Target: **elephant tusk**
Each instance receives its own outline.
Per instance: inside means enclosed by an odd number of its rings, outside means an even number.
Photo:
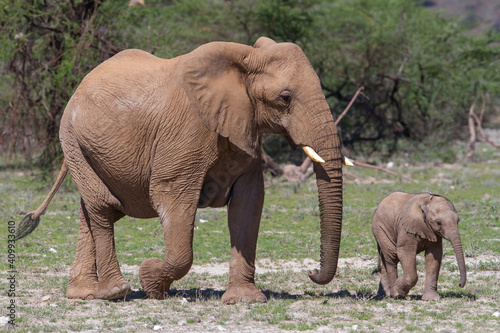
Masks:
[[[343,157],[343,163],[347,166],[352,166],[350,167],[354,166],[354,162],[345,156],[341,156]]]
[[[304,151],[309,158],[311,158],[311,160],[315,162],[323,163],[325,162],[324,159],[319,156],[311,147],[307,146],[301,146]]]

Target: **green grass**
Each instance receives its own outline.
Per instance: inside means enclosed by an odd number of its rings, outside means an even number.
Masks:
[[[401,175],[411,175],[415,183],[371,169],[353,168],[347,170],[374,182],[358,183],[347,178],[344,187],[344,219],[341,244],[341,259],[345,259],[346,265],[339,267],[339,276],[326,286],[314,285],[304,270],[291,270],[282,264],[289,262],[301,262],[305,259],[319,260],[319,216],[315,183],[285,184],[275,181],[268,183],[257,251],[257,260],[266,260],[267,266],[276,270],[257,271],[256,284],[269,298],[268,304],[223,306],[220,299],[227,285],[227,270],[214,274],[192,272],[172,285],[171,297],[164,301],[143,299],[138,276],[138,265],[147,258],[161,258],[165,254],[161,227],[158,219],[141,220],[125,217],[115,225],[116,250],[125,276],[135,290],[133,298],[125,302],[68,300],[65,295],[69,272],[74,257],[78,227],[79,195],[71,181],[67,180],[50,205],[39,226],[31,235],[16,243],[16,249],[18,324],[22,331],[43,332],[105,330],[124,332],[131,331],[151,331],[155,324],[170,330],[202,332],[218,330],[218,326],[229,331],[251,327],[255,330],[314,331],[323,327],[330,330],[355,331],[428,331],[443,330],[465,332],[480,326],[485,331],[496,331],[500,325],[500,319],[491,315],[498,310],[500,286],[500,164],[468,164],[444,168],[436,166],[394,169]],[[379,201],[393,191],[420,192],[429,191],[447,196],[455,205],[460,215],[460,232],[465,253],[469,280],[464,290],[458,287],[459,275],[451,245],[444,241],[444,259],[438,287],[442,300],[428,303],[421,301],[425,267],[422,255],[418,257],[419,282],[405,300],[375,299],[379,276],[370,274],[376,264],[376,244],[371,232],[371,218]],[[0,210],[5,231],[0,233],[0,250],[6,255],[7,220],[18,221],[41,202],[52,185],[52,178],[39,179],[36,172],[19,172],[0,168]],[[194,240],[194,266],[226,263],[231,259],[226,209],[205,209],[197,212]],[[0,302],[3,306],[9,302],[7,280],[3,278],[0,282]],[[2,272],[9,270],[5,259],[0,265]],[[50,296],[49,301],[42,301],[43,296]]]

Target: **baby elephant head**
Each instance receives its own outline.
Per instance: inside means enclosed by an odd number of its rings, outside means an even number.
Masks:
[[[403,210],[405,216],[407,217],[402,219],[405,230],[410,233],[435,243],[439,238],[443,238],[449,241],[453,245],[461,276],[460,283],[460,287],[464,286],[466,282],[466,275],[465,262],[458,228],[459,216],[453,204],[446,198],[438,195],[427,193],[417,195],[408,201]]]

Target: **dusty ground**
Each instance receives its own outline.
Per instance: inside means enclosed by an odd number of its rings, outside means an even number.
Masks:
[[[257,262],[257,279],[269,289],[265,291],[269,299],[266,305],[239,304],[233,306],[223,305],[218,298],[222,295],[227,279],[228,263],[219,263],[193,266],[186,279],[191,283],[199,283],[201,289],[194,290],[180,283],[167,300],[163,301],[144,299],[144,293],[136,288],[131,296],[124,302],[90,301],[69,300],[65,298],[61,287],[37,288],[36,279],[65,278],[70,274],[68,269],[57,271],[49,268],[39,270],[44,274],[31,274],[28,280],[18,282],[25,286],[30,285],[29,296],[18,299],[19,315],[24,316],[21,328],[25,331],[84,331],[149,332],[154,331],[171,332],[295,332],[307,330],[317,332],[384,331],[395,332],[421,330],[456,332],[473,330],[479,319],[483,324],[482,332],[500,331],[500,321],[496,315],[500,315],[499,292],[500,271],[469,269],[467,288],[469,296],[461,298],[451,293],[437,302],[423,302],[418,298],[422,291],[423,271],[419,283],[405,300],[372,300],[377,287],[378,277],[370,274],[376,264],[375,258],[358,257],[339,259],[339,276],[322,291],[318,291],[303,277],[308,269],[319,267],[319,263],[309,259],[297,261],[261,260]],[[473,258],[467,258],[467,266],[480,267],[483,262],[500,264],[500,257],[480,255]],[[134,287],[139,267],[134,265],[122,265],[122,270]],[[496,281],[492,294],[480,296],[488,281]],[[443,267],[454,263],[455,259],[450,256],[444,258]],[[458,276],[458,272],[443,270],[441,276]],[[0,302],[5,305],[8,299],[2,295]],[[419,312],[424,313],[424,318],[419,320]],[[457,314],[450,313],[450,309],[455,309]],[[352,279],[357,288],[353,289]],[[282,312],[283,316],[273,315]]]

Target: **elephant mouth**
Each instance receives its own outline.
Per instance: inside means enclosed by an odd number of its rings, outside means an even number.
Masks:
[[[314,149],[309,146],[305,145],[300,145],[303,150],[305,153],[312,161],[320,163],[324,163],[325,161]],[[292,150],[294,151],[297,149],[297,145],[289,135],[285,135],[285,137],[289,144]]]

